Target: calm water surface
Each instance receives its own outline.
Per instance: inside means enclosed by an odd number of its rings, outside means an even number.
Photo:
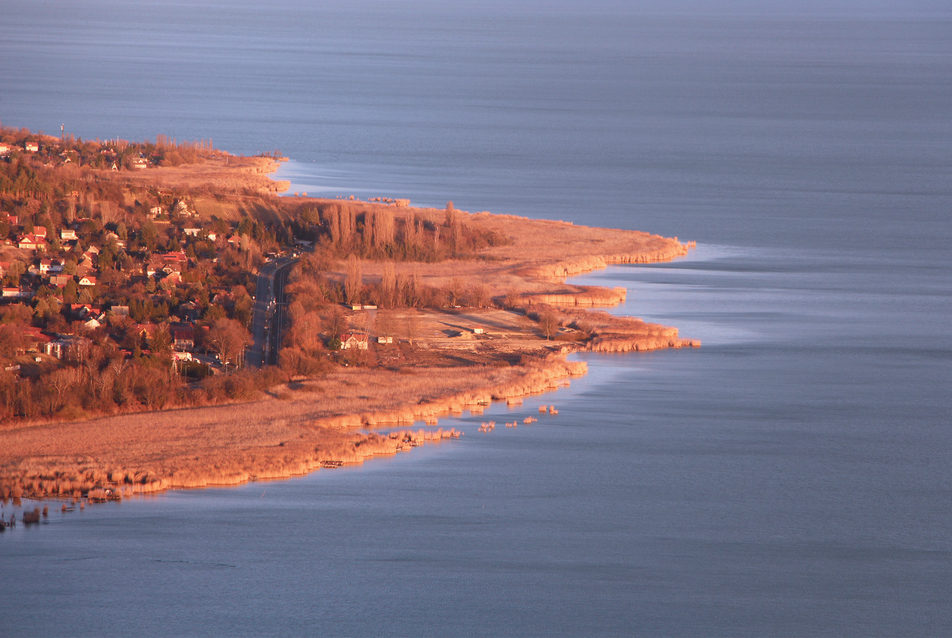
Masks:
[[[585,358],[591,373],[558,392],[489,411],[496,422],[537,413],[539,403],[556,403],[560,413],[530,426],[478,434],[479,416],[440,421],[466,431],[464,438],[351,468],[229,489],[176,492],[52,516],[47,524],[0,535],[0,632],[4,635],[943,635],[952,624],[952,341],[948,319],[952,312],[952,188],[952,15],[939,4],[798,5],[790,16],[748,5],[728,13],[722,3],[639,4],[483,6],[372,2],[351,4],[257,3],[11,2],[0,5],[0,114],[3,124],[96,137],[214,139],[218,147],[246,154],[278,148],[292,158],[279,175],[309,194],[410,197],[415,203],[573,220],[577,223],[647,230],[699,241],[688,258],[648,267],[617,267],[578,278],[583,283],[628,287],[628,303],[613,311],[675,326],[705,344],[701,349]]]

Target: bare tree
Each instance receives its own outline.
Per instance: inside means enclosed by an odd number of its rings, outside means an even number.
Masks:
[[[557,332],[559,325],[559,321],[554,311],[549,308],[545,308],[540,315],[539,322],[540,328],[546,339],[552,339]]]
[[[471,292],[471,297],[472,305],[478,308],[489,306],[490,294],[489,288],[484,283],[477,283],[473,288]]]
[[[330,314],[325,320],[325,330],[331,339],[336,338],[346,331],[348,326],[346,317],[340,307],[332,305]]]
[[[218,353],[221,360],[226,365],[232,362],[240,364],[241,356],[247,346],[253,342],[251,337],[246,328],[239,322],[232,319],[223,318],[215,320],[209,331],[207,338],[214,350]]]
[[[345,292],[348,304],[357,304],[360,300],[360,295],[362,287],[362,272],[360,260],[355,255],[351,255],[347,264],[347,271],[345,277]]]
[[[381,299],[383,307],[388,308],[394,307],[396,299],[396,278],[394,264],[388,261],[384,264],[381,285]]]
[[[419,323],[416,311],[411,309],[407,313],[404,320],[404,327],[405,335],[409,344],[412,346],[417,338],[419,331]]]

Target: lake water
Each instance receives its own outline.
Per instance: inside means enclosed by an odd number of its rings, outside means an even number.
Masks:
[[[586,283],[628,287],[630,300],[616,311],[673,326],[704,344],[700,349],[612,356],[585,355],[591,373],[555,393],[488,411],[497,422],[537,413],[539,403],[557,404],[560,415],[487,435],[475,431],[486,416],[441,420],[466,432],[463,438],[355,467],[236,488],[178,492],[91,508],[0,535],[0,632],[4,635],[751,635],[942,635],[952,626],[952,264],[947,252],[952,236],[952,13],[942,3],[801,3],[794,7],[716,2],[642,3],[353,3],[85,2],[9,0],[0,5],[0,122],[87,137],[213,139],[217,147],[248,154],[277,149],[292,158],[279,175],[309,194],[406,197],[420,204],[571,220],[576,223],[648,230],[699,242],[687,259],[645,267],[615,267],[578,278]]]

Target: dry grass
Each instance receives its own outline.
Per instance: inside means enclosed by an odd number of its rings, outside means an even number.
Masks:
[[[222,153],[216,154],[196,164],[187,164],[174,167],[152,167],[140,171],[100,172],[105,177],[143,186],[155,186],[193,191],[206,191],[220,193],[231,193],[254,192],[262,194],[285,192],[290,186],[290,182],[271,180],[267,175],[277,170],[278,164],[275,160],[261,157],[238,157]]]
[[[239,483],[258,478],[279,478],[304,473],[330,463],[358,463],[376,454],[391,454],[423,442],[458,436],[454,431],[418,432],[409,440],[356,432],[351,428],[390,425],[410,425],[420,420],[435,425],[439,415],[458,413],[499,400],[554,389],[565,376],[584,374],[585,365],[554,359],[525,366],[507,367],[472,366],[447,374],[445,369],[415,369],[408,371],[342,369],[321,380],[321,394],[285,389],[281,400],[270,398],[247,404],[179,410],[105,418],[92,421],[12,427],[0,432],[0,491],[5,497],[17,493],[38,496],[71,496],[97,489],[132,492],[153,491],[167,488]]]

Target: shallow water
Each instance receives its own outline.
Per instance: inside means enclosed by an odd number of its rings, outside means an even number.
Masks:
[[[0,7],[0,115],[5,125],[69,129],[83,136],[213,138],[219,147],[248,154],[277,147],[293,158],[280,174],[311,194],[410,197],[415,203],[573,220],[577,223],[643,229],[698,241],[697,251],[671,264],[610,268],[577,281],[629,288],[628,302],[615,311],[670,325],[703,342],[702,349],[585,357],[590,375],[514,410],[495,405],[484,416],[440,420],[467,436],[390,458],[286,481],[163,495],[89,508],[0,535],[0,609],[0,624],[9,635],[401,634],[405,635],[938,635],[952,624],[952,514],[952,400],[950,169],[952,165],[952,24],[949,14],[838,4],[839,14],[805,4],[793,18],[750,8],[688,15],[648,4],[589,13],[565,4],[550,11],[364,3],[343,7],[199,2],[156,8],[145,2],[12,3]],[[505,419],[541,416],[536,425],[503,428]],[[537,415],[540,402],[559,406],[559,416]],[[499,423],[491,435],[476,432],[487,418]]]

